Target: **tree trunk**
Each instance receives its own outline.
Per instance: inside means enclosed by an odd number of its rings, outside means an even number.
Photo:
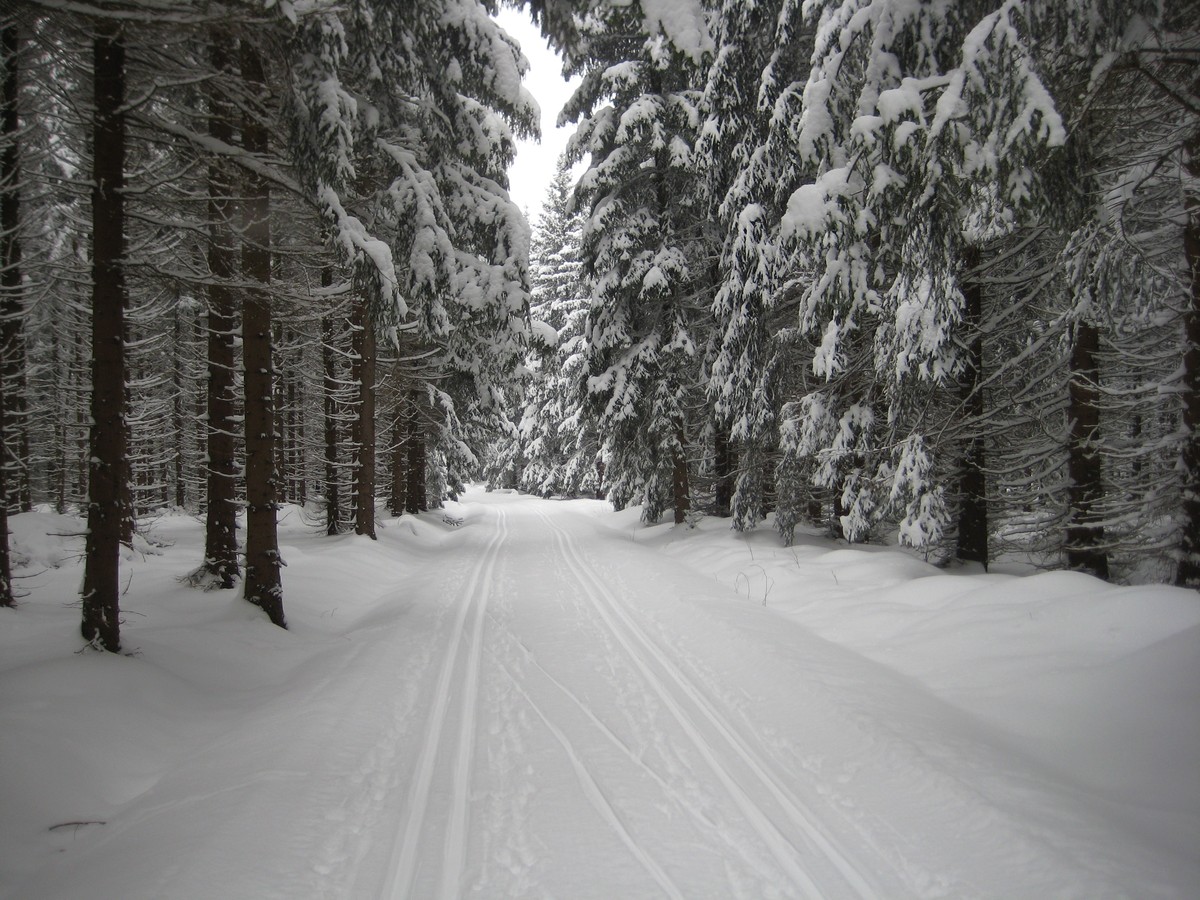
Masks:
[[[354,468],[355,506],[355,533],[375,539],[374,503],[376,475],[375,444],[375,368],[376,344],[373,324],[365,298],[356,299],[354,314],[353,354],[357,397],[357,413],[354,423],[353,443],[355,450]]]
[[[718,426],[715,433],[714,464],[716,480],[714,502],[716,515],[722,517],[730,517],[734,488],[734,472],[736,468],[736,455],[731,446],[728,434],[723,426]]]
[[[208,288],[207,341],[207,414],[206,543],[203,569],[221,589],[232,589],[239,572],[236,531],[238,470],[234,435],[239,426],[235,419],[235,344],[237,336],[236,301],[231,283],[237,274],[236,246],[232,220],[232,181],[227,165],[213,158],[208,169],[208,211],[210,236],[207,254],[212,281]],[[215,84],[209,95],[209,135],[229,145],[233,140],[233,107]],[[215,30],[210,37],[210,59],[215,72],[229,72],[233,62],[225,46],[227,35]]]
[[[676,525],[683,524],[690,509],[690,492],[689,477],[686,454],[685,436],[682,427],[678,427],[676,434],[676,446],[673,453],[672,491],[673,495],[674,521]]]
[[[425,459],[426,451],[418,400],[418,392],[415,388],[410,391],[407,455],[406,511],[414,514],[427,509]]]
[[[4,137],[4,148],[0,164],[0,318],[0,397],[0,437],[4,444],[0,462],[1,473],[0,506],[16,500],[15,507],[25,512],[32,509],[28,472],[29,449],[25,399],[26,360],[23,327],[24,306],[21,273],[20,221],[19,96],[19,69],[20,35],[15,20],[4,23],[0,39],[0,53],[3,57],[3,105],[0,124]],[[7,556],[7,532],[5,528],[3,553]],[[8,570],[6,559],[0,566],[4,566],[6,583]]]
[[[989,563],[988,546],[988,512],[984,469],[986,461],[984,439],[980,433],[966,437],[959,473],[959,508],[956,557],[961,561],[981,563],[986,571]],[[963,413],[969,428],[978,429],[984,413],[983,379],[982,292],[982,287],[976,279],[963,285],[965,305],[963,326],[969,339],[966,369],[960,383],[960,395]],[[964,267],[971,279],[970,270],[976,269],[981,262],[978,248],[968,247],[964,255]]]
[[[277,538],[277,486],[275,467],[275,422],[273,396],[273,352],[272,348],[270,196],[266,179],[253,171],[246,176],[243,222],[242,271],[247,281],[258,282],[258,287],[247,291],[242,318],[246,463],[246,565],[244,585],[244,599],[262,608],[274,624],[286,628],[283,607],[280,557]],[[252,45],[243,41],[241,53],[242,76],[251,97],[263,97],[266,92],[261,57]],[[268,133],[262,121],[251,111],[243,114],[242,129],[244,147],[250,154],[263,155],[268,151]]]
[[[0,111],[0,122],[5,144],[0,159],[0,308],[7,314],[12,307],[20,308],[21,287],[20,252],[18,229],[20,224],[18,135],[19,131],[18,102],[18,35],[15,23],[7,23],[0,32],[0,53],[3,63],[3,107]],[[15,605],[12,591],[7,507],[9,488],[8,468],[10,453],[6,430],[7,425],[6,404],[7,386],[4,378],[0,376],[0,608]],[[8,347],[6,340],[0,349],[7,356]]]
[[[1095,325],[1080,320],[1075,326],[1071,357],[1071,376],[1068,387],[1069,438],[1068,443],[1068,491],[1069,513],[1066,545],[1068,566],[1107,579],[1109,575],[1107,553],[1102,547],[1104,530],[1097,507],[1103,497],[1102,466],[1098,448],[1100,425],[1098,371],[1099,331]]]
[[[406,469],[407,455],[404,402],[402,398],[397,405],[393,422],[391,460],[391,487],[389,508],[392,516],[401,516],[405,510],[406,496]]]
[[[1184,313],[1185,345],[1182,376],[1184,441],[1181,454],[1183,485],[1180,555],[1176,571],[1175,584],[1200,589],[1200,197],[1193,193],[1185,197],[1187,217],[1184,235],[1184,247],[1190,275],[1190,298]],[[1187,143],[1185,167],[1191,178],[1200,180],[1200,132]]]
[[[272,325],[273,370],[274,374],[272,381],[273,390],[274,430],[274,464],[277,505],[288,503],[292,499],[289,491],[290,481],[290,471],[288,467],[287,443],[285,383],[287,379],[287,334],[281,324],[273,320]]]
[[[181,510],[186,506],[187,498],[184,473],[187,437],[184,408],[185,404],[184,394],[183,361],[182,345],[183,339],[183,308],[176,297],[173,311],[172,332],[172,438],[173,442],[170,479],[163,478],[164,503],[168,502],[166,492],[168,484],[173,484],[173,505]]]
[[[337,418],[339,413],[337,357],[334,345],[335,333],[333,316],[324,316],[322,321],[323,407],[324,429],[324,493],[326,505],[326,533],[332,537],[341,531],[338,459],[339,431]],[[333,274],[331,268],[325,267],[322,271],[322,285],[327,288],[332,286]]]
[[[94,79],[92,222],[93,243],[92,288],[92,377],[88,519],[82,597],[82,636],[89,643],[111,652],[119,652],[119,558],[126,470],[124,313],[126,300],[124,272],[124,213],[123,194],[126,141],[123,109],[124,95],[125,51],[119,24],[100,20],[93,45]]]

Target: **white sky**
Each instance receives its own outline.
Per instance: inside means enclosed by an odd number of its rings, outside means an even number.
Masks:
[[[541,143],[519,141],[516,161],[509,171],[511,196],[520,208],[525,211],[531,224],[536,223],[549,185],[554,174],[557,161],[575,127],[556,129],[555,124],[559,112],[578,84],[578,78],[566,83],[561,74],[562,64],[560,57],[550,49],[526,11],[503,8],[496,17],[501,26],[520,43],[523,52],[532,64],[524,85],[540,105],[542,137]]]

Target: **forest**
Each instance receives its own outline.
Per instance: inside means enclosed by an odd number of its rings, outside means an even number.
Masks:
[[[81,636],[100,649],[120,651],[120,552],[159,511],[179,508],[204,518],[207,547],[188,578],[199,588],[239,589],[277,625],[287,625],[275,516],[284,502],[314,509],[314,528],[373,536],[378,501],[395,515],[435,507],[476,479],[547,496],[601,495],[651,522],[719,515],[744,532],[770,521],[786,545],[801,522],[853,542],[900,541],[935,562],[983,565],[1011,556],[1116,580],[1200,586],[1200,26],[1189,0],[538,0],[518,4],[536,19],[582,85],[560,116],[577,129],[540,219],[531,228],[506,191],[515,140],[537,130],[520,47],[493,21],[494,0],[1,0],[3,113],[0,117],[0,605],[19,602],[10,574],[7,516],[45,507],[86,517]]]

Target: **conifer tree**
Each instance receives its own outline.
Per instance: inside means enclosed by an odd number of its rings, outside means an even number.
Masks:
[[[581,121],[572,143],[574,159],[590,153],[590,166],[581,179],[579,192],[589,216],[583,231],[584,270],[594,290],[586,335],[588,370],[586,390],[588,408],[602,434],[615,504],[641,501],[644,520],[654,523],[665,509],[673,506],[675,522],[683,522],[691,506],[689,451],[699,390],[698,330],[707,315],[703,221],[692,179],[692,154],[698,123],[699,80],[703,55],[698,45],[690,54],[660,34],[642,38],[637,7],[603,7],[592,12],[580,22],[581,43],[587,50],[583,82],[564,112]]]
[[[536,330],[527,366],[530,370],[518,424],[519,440],[525,455],[521,484],[527,491],[545,496],[560,493],[594,492],[599,485],[594,484],[596,438],[579,415],[583,366],[582,344],[588,304],[582,273],[580,238],[582,219],[575,209],[569,162],[565,156],[559,159],[531,245],[531,316]]]

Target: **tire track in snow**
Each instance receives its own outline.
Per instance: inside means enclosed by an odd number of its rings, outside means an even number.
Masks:
[[[384,888],[393,900],[405,900],[413,896],[422,834],[432,832],[429,805],[439,759],[452,758],[453,764],[450,776],[450,810],[443,834],[441,867],[436,896],[444,900],[458,897],[467,853],[471,771],[474,752],[483,629],[492,579],[501,546],[507,535],[506,514],[497,507],[497,527],[467,585],[453,627],[453,634],[439,676],[420,754],[409,790],[402,836],[390,859]],[[447,738],[447,720],[455,698],[461,698],[457,737]],[[461,672],[457,672],[467,618],[472,618],[470,640]]]
[[[798,798],[770,773],[765,762],[691,682],[634,621],[581,554],[574,538],[547,514],[538,514],[550,528],[569,570],[620,645],[695,746],[726,791],[773,856],[798,887],[816,898],[828,895],[800,864],[798,851],[765,810],[746,791],[721,758],[724,749],[730,751],[816,851],[834,867],[848,889],[865,900],[876,900],[880,896],[859,867],[840,849]],[[707,738],[682,701],[680,695],[720,739],[720,747]]]

